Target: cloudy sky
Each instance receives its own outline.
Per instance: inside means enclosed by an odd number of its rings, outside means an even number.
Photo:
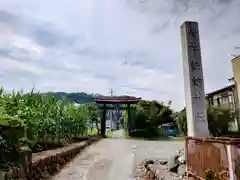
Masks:
[[[111,87],[117,95],[125,94],[139,96],[148,99],[162,100],[166,102],[171,99],[174,108],[178,109],[184,107],[184,94],[180,36],[180,25],[186,20],[199,21],[206,93],[228,84],[228,78],[232,77],[231,66],[231,58],[229,54],[234,53],[234,46],[240,45],[240,0],[234,0],[67,0],[0,0],[0,83],[6,90],[17,89],[29,90],[34,86],[41,91],[57,91],[98,93],[107,95]]]

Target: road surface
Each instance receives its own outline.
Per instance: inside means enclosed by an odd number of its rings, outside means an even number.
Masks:
[[[76,180],[130,180],[135,173],[133,167],[147,158],[156,159],[166,159],[175,153],[177,149],[181,148],[184,146],[183,142],[165,141],[154,141],[132,140],[127,140],[123,138],[123,131],[119,131],[114,134],[114,138],[104,139],[94,144],[87,148],[78,156],[70,163],[57,175],[52,180],[69,180],[67,179]]]

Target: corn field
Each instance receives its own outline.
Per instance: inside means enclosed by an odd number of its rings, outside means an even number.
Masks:
[[[84,132],[87,132],[87,123],[90,117],[88,107],[84,105],[80,106],[75,106],[72,104],[61,101],[56,101],[54,97],[45,97],[38,93],[34,93],[33,90],[28,93],[18,92],[6,93],[2,87],[0,90],[0,154],[6,153],[13,158],[13,155],[17,156],[23,146],[26,145],[31,148],[37,145],[41,141],[46,141],[59,142],[63,140],[70,140],[75,137],[83,136]],[[0,160],[0,165],[3,160],[1,155]]]

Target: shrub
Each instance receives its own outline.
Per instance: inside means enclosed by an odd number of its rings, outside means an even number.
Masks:
[[[134,132],[130,134],[132,135],[130,136],[136,136],[140,137],[140,136],[144,137],[148,136],[151,137],[162,136],[163,133],[159,133],[159,131],[158,127],[164,123],[173,122],[172,116],[172,111],[169,106],[164,105],[161,101],[161,103],[156,101],[147,101],[141,100],[136,106],[136,108],[133,112],[133,108],[131,111],[131,119],[133,122],[130,127],[127,126],[131,124],[129,123],[128,125],[128,115],[126,112],[124,113],[125,125],[124,127],[129,130],[129,129],[133,130],[133,129],[138,130]]]
[[[224,108],[215,107],[211,106],[208,106],[207,109],[208,127],[210,132],[212,136],[224,136],[229,134],[229,123],[234,121],[235,119],[235,114],[231,112],[231,110]],[[186,109],[184,108],[183,110],[178,113],[175,119],[176,122],[180,131],[183,135],[187,136],[187,126]]]
[[[26,133],[26,127],[24,123],[21,119],[14,117],[4,116],[0,116],[0,165],[7,165],[15,163],[18,159],[19,156],[22,151],[22,149],[26,144],[25,131]]]

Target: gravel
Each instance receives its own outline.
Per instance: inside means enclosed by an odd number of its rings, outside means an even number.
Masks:
[[[170,157],[168,161],[159,159],[154,159],[156,160],[151,159],[147,159],[136,166],[137,171],[138,173],[136,177],[135,178],[140,180],[144,180],[145,177],[149,178],[149,180],[186,180],[186,162],[185,153],[184,149],[180,149],[179,151]]]

